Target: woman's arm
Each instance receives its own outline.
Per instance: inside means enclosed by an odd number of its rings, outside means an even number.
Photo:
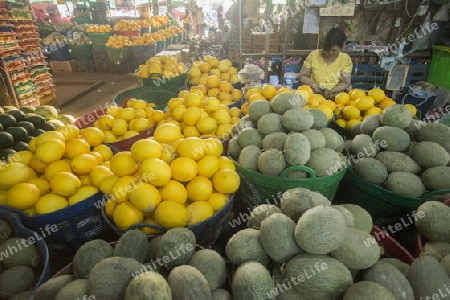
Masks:
[[[299,74],[298,78],[301,83],[307,85],[311,86],[312,89],[316,92],[320,92],[321,90],[320,85],[312,80],[310,77],[311,77],[311,68],[306,68],[308,67],[303,66]]]
[[[343,71],[341,76],[340,78],[340,82],[335,87],[330,90],[330,93],[333,94],[343,91],[347,90],[351,83],[351,73]]]

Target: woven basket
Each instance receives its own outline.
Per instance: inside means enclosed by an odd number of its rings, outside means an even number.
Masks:
[[[233,205],[234,197],[234,193],[228,200],[226,205],[212,216],[204,221],[192,226],[187,227],[196,235],[197,244],[206,247],[210,247],[217,240],[220,235],[222,230],[228,221]],[[117,227],[106,215],[104,208],[101,208],[102,215],[105,222],[119,237],[127,232]],[[141,223],[130,227],[130,229],[140,228],[145,227],[149,227],[160,231],[161,234],[167,231],[167,229],[161,226],[152,224]]]
[[[8,206],[0,206],[0,220],[3,220],[7,222],[11,225],[12,231],[11,236],[24,238],[28,240],[32,237],[35,241],[35,244],[38,249],[39,253],[39,261],[38,265],[35,269],[35,280],[32,295],[35,293],[38,287],[49,279],[51,275],[50,269],[49,252],[46,244],[43,238],[38,233],[24,227],[24,226],[17,216],[18,211]]]

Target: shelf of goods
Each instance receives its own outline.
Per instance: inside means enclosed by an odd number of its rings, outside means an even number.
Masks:
[[[3,105],[24,106],[35,106],[41,104],[53,104],[55,100],[55,88],[52,76],[41,47],[39,35],[33,22],[31,8],[28,3],[17,1],[15,3],[0,0],[0,66],[2,70],[2,76],[7,84],[7,88],[10,98],[13,103],[3,103]]]

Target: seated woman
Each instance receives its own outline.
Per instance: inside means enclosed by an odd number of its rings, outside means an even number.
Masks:
[[[333,28],[328,32],[324,41],[323,48],[315,50],[308,55],[298,76],[300,83],[311,86],[315,93],[320,93],[329,99],[333,99],[336,94],[342,91],[346,91],[351,86],[351,74],[353,66],[351,59],[349,55],[340,51],[346,40],[345,33],[339,28]]]

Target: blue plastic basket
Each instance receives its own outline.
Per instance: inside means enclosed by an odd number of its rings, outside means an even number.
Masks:
[[[197,244],[203,247],[210,247],[219,237],[223,228],[229,220],[230,215],[233,205],[234,197],[234,193],[228,200],[226,205],[212,216],[204,221],[192,226],[188,227],[195,235]],[[101,209],[102,215],[104,220],[119,237],[123,235],[126,231],[123,230],[117,227],[106,215],[104,208]],[[168,230],[161,226],[153,224],[140,223],[130,227],[130,230],[138,228],[149,227],[159,230],[162,234]]]
[[[51,276],[49,258],[49,252],[46,244],[41,236],[37,233],[24,227],[24,226],[21,222],[17,216],[17,211],[9,206],[0,206],[0,219],[6,221],[11,225],[12,231],[11,236],[25,238],[27,239],[32,237],[36,240],[35,244],[38,249],[39,253],[39,263],[35,270],[37,280],[35,282],[32,295],[34,294],[39,286],[48,280]]]
[[[31,217],[19,211],[21,220],[25,226],[33,230],[38,230],[49,224],[58,226],[58,230],[44,238],[50,250],[58,251],[62,251],[70,248],[75,250],[82,246],[86,242],[96,238],[103,232],[106,227],[102,217],[100,208],[104,194],[99,192],[94,195],[82,201],[75,204],[51,213],[39,215]]]

